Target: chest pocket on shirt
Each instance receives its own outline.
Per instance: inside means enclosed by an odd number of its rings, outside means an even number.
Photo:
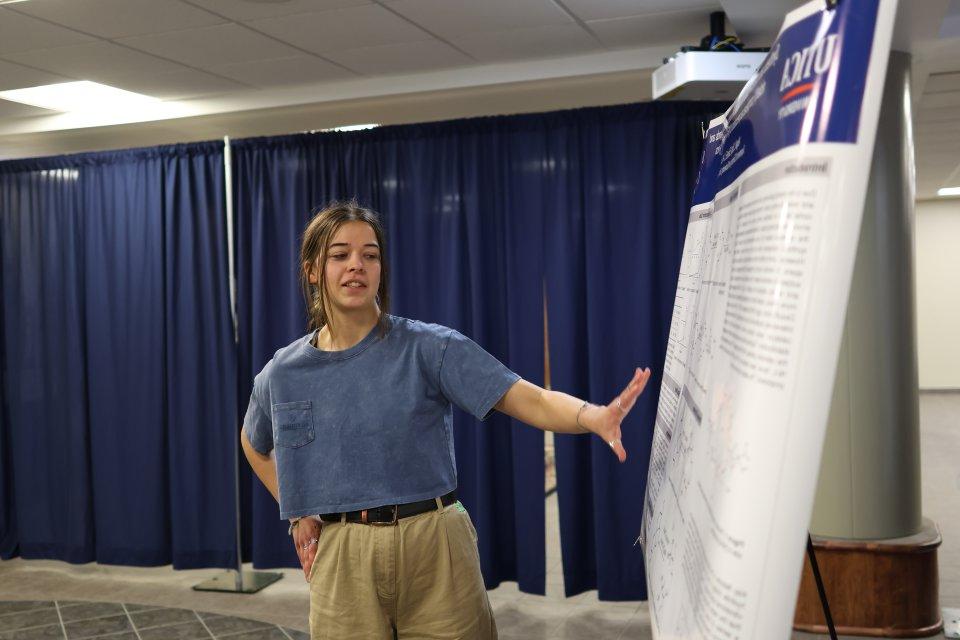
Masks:
[[[301,447],[313,441],[315,437],[315,432],[313,418],[312,402],[310,400],[272,404],[273,421],[276,429],[276,445],[280,447],[295,448]]]

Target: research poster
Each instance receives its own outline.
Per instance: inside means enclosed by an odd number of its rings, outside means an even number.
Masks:
[[[789,639],[814,497],[870,167],[895,11],[895,1],[841,0],[834,9],[814,1],[788,14],[764,63],[725,114],[710,123],[685,240],[660,395],[645,499],[642,537],[654,639]]]

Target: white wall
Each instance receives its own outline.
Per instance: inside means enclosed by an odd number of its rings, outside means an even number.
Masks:
[[[916,208],[916,224],[917,332],[919,371],[919,385],[921,389],[960,389],[960,199],[918,201]]]

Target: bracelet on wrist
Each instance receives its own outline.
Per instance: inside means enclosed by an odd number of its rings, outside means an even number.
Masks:
[[[579,409],[576,416],[576,425],[585,431],[589,432],[589,429],[582,424],[580,420],[582,412],[589,406],[592,406],[588,401],[584,401],[584,402]]]
[[[293,529],[297,527],[302,517],[298,517],[290,520],[290,524],[288,528],[288,535],[293,535]]]

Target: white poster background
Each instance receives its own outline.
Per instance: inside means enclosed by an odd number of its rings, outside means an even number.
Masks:
[[[895,2],[881,0],[872,44],[856,143],[806,143],[787,147],[757,161],[710,202],[692,207],[681,266],[651,456],[644,517],[644,548],[653,636],[660,639],[786,639],[790,635],[856,250],[890,44]],[[822,2],[812,2],[788,14],[780,31],[824,8]],[[710,128],[727,124],[721,117]]]

